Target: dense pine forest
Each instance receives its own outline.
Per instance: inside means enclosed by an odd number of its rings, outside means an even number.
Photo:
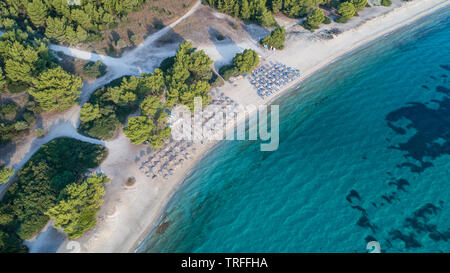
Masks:
[[[80,1],[80,5],[69,5],[68,0],[1,0],[0,5],[0,28],[5,32],[0,39],[0,94],[2,98],[0,113],[0,145],[8,143],[18,136],[30,133],[30,129],[34,128],[39,115],[44,112],[63,111],[76,104],[80,94],[80,89],[83,85],[81,78],[65,71],[58,64],[57,60],[48,48],[49,42],[59,42],[71,44],[101,39],[100,30],[116,26],[119,19],[132,11],[139,9],[142,5],[143,0],[130,0]],[[36,128],[36,136],[40,136],[44,133],[42,129]],[[90,67],[86,67],[86,71],[91,74]]]
[[[4,0],[0,2],[0,11],[1,17],[0,28],[5,29],[14,29],[18,26],[25,28],[34,30],[46,35],[50,40],[73,44],[101,39],[103,39],[99,31],[116,27],[119,19],[131,12],[142,8],[143,0],[88,0],[78,1],[80,5],[71,4],[66,0],[32,0],[28,1],[18,0]]]
[[[104,194],[103,185],[109,181],[106,177],[97,175],[86,177],[85,174],[88,169],[95,168],[106,158],[107,152],[105,147],[67,138],[58,138],[42,146],[18,172],[16,181],[8,189],[5,195],[0,202],[0,252],[22,252],[28,250],[22,244],[22,240],[29,239],[38,234],[50,218],[54,219],[58,227],[62,227],[70,237],[78,237],[85,231],[95,225],[96,213]]]
[[[37,117],[43,112],[63,111],[76,104],[81,92],[79,91],[83,84],[81,78],[64,71],[57,63],[55,58],[48,48],[49,41],[45,38],[39,38],[33,30],[28,31],[18,27],[6,31],[0,39],[0,95],[5,98],[1,104],[0,115],[0,145],[7,143],[17,136],[27,133],[35,125]],[[9,98],[17,98],[15,101]]]
[[[322,23],[330,23],[330,19],[323,12],[322,8],[333,9],[337,10],[336,22],[343,23],[347,22],[352,17],[357,15],[357,11],[363,9],[368,5],[367,0],[204,0],[203,3],[212,7],[219,11],[233,16],[234,17],[253,22],[265,27],[272,27],[278,25],[272,15],[276,13],[281,13],[289,17],[296,18],[305,18],[309,19],[303,25],[306,29],[312,30]],[[386,6],[390,5],[390,0],[385,0],[380,3]]]

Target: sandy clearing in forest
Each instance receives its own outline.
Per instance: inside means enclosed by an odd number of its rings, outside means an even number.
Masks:
[[[100,211],[98,225],[78,240],[82,252],[132,252],[146,234],[157,225],[165,206],[172,195],[180,185],[183,179],[208,150],[213,147],[214,143],[204,145],[196,144],[197,152],[167,179],[150,179],[138,168],[143,160],[157,155],[143,145],[131,145],[124,135],[120,134],[118,138],[104,143],[111,153],[100,168],[113,180],[107,185],[105,202]],[[185,39],[192,40],[197,47],[206,51],[216,62],[227,63],[238,49],[253,48],[259,52],[263,59],[263,63],[270,61],[278,61],[301,70],[301,81],[323,67],[356,48],[449,4],[449,0],[426,0],[401,3],[399,0],[394,0],[391,7],[373,7],[359,12],[360,16],[352,19],[348,24],[340,25],[333,23],[312,34],[297,26],[288,27],[286,47],[283,51],[267,51],[257,45],[257,38],[220,43],[216,43],[209,37],[200,41],[193,36],[185,35]],[[136,74],[140,72],[133,66],[142,63],[141,69],[153,69],[157,64],[156,60],[166,54],[173,54],[174,49],[170,48],[149,61],[135,53],[125,54],[129,59],[126,63],[134,65],[124,66],[123,63],[108,59],[111,69],[106,76],[83,88],[84,102],[92,91],[124,72]],[[227,83],[215,92],[222,93],[242,105],[268,103],[280,94],[262,100],[246,79],[240,79],[232,83]],[[75,107],[62,115],[68,118],[48,132],[48,139],[63,133],[77,137],[75,128],[78,121],[79,107]],[[343,32],[333,39],[320,38],[322,30],[339,27]],[[152,42],[138,49],[141,55],[147,56],[148,52],[154,52],[151,46]],[[123,186],[130,175],[136,178],[136,184],[129,188]],[[59,252],[68,252],[67,240],[58,248]],[[297,82],[283,88],[284,92],[299,82]],[[41,235],[31,245],[37,245]],[[196,6],[191,15],[200,7]],[[250,29],[249,34],[253,33]],[[48,236],[44,239],[49,240]]]

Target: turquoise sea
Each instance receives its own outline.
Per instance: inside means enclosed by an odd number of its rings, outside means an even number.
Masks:
[[[366,242],[376,240],[384,252],[450,252],[450,9],[446,8],[382,38],[334,63],[303,82],[299,88],[290,92],[273,103],[280,105],[280,146],[275,152],[261,152],[259,141],[224,141],[205,157],[188,177],[165,209],[165,231],[151,233],[137,251],[142,252],[366,252]]]

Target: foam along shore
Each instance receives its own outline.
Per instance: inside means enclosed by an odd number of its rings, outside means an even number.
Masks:
[[[189,156],[184,159],[183,163],[173,170],[169,176],[152,178],[142,171],[145,161],[156,156],[163,157],[162,152],[169,158],[175,154],[169,149],[177,144],[172,143],[162,151],[153,152],[145,145],[135,146],[130,143],[122,133],[118,138],[104,143],[111,153],[100,168],[113,180],[108,186],[104,204],[101,209],[97,226],[75,242],[80,246],[80,252],[133,252],[145,236],[158,224],[165,206],[170,198],[180,185],[184,178],[195,165],[213,146],[215,142],[197,143],[189,147]],[[340,57],[365,44],[438,9],[450,4],[450,0],[418,0],[402,3],[398,0],[394,0],[391,7],[375,7],[363,10],[358,17],[352,19],[345,31],[332,39],[310,39],[310,35],[288,33],[285,50],[279,51],[269,51],[259,48],[264,64],[268,62],[279,62],[300,70],[302,80]],[[264,99],[258,96],[257,92],[247,79],[240,79],[232,83],[227,83],[212,95],[221,97],[244,106],[250,104],[256,105],[267,104],[279,95],[295,86],[299,81],[294,81],[283,87],[281,91]],[[71,252],[73,248],[73,242],[66,239],[58,248],[58,252]],[[136,183],[131,186],[125,184],[128,177],[136,178]],[[30,244],[32,252],[40,252],[39,247],[34,247]],[[207,46],[198,46],[199,49],[212,50]],[[34,241],[39,241],[39,236]]]

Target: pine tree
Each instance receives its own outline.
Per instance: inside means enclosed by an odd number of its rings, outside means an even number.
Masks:
[[[61,19],[56,17],[54,18],[49,17],[46,22],[46,31],[45,33],[48,38],[58,40],[56,41],[61,41],[63,40],[65,36],[66,26],[66,20],[65,18]]]
[[[87,40],[88,36],[88,34],[86,30],[80,26],[78,26],[77,29],[76,36],[77,34],[77,39],[79,42],[83,42]]]
[[[163,90],[165,86],[164,77],[163,73],[161,69],[157,68],[153,73],[149,75],[142,78],[143,84],[145,87],[149,88],[151,92],[155,95],[161,95]]]
[[[351,0],[351,2],[355,7],[358,10],[365,8],[367,4],[367,0]]]
[[[242,0],[242,5],[240,13],[240,18],[244,20],[246,20],[250,19],[251,15],[251,14],[248,1],[246,0]]]
[[[10,48],[8,48],[6,53],[5,70],[7,78],[14,82],[18,82],[31,83],[33,79],[36,68],[35,64],[39,59],[38,52],[34,50],[31,46],[24,47],[21,43],[15,41]]]
[[[109,24],[114,22],[114,17],[110,14],[105,12],[102,17],[102,22],[105,24]]]
[[[235,2],[235,0],[228,0],[224,2],[224,13],[230,14],[234,14],[233,13]]]
[[[10,177],[14,174],[14,170],[7,168],[3,165],[0,165],[0,185],[5,183],[9,181]]]
[[[154,117],[155,116],[157,112],[164,110],[164,106],[162,102],[158,97],[154,96],[148,96],[148,97],[144,99],[140,105],[141,113],[146,116]]]
[[[277,49],[283,49],[284,47],[283,42],[284,44],[285,38],[285,29],[283,28],[278,27],[272,31],[271,34],[263,38],[260,42],[262,45],[266,45],[270,47],[273,47]]]
[[[90,103],[85,103],[81,109],[80,112],[80,119],[81,121],[86,123],[99,118],[102,116],[101,113],[100,109],[98,104],[93,105]]]
[[[239,17],[240,13],[240,10],[239,1],[236,1],[233,9],[233,14],[231,14],[235,17]]]
[[[141,144],[151,138],[153,130],[154,130],[154,126],[147,116],[137,116],[129,119],[128,120],[128,124],[123,130],[124,134],[129,138],[131,143],[134,144]]]
[[[306,23],[313,28],[319,26],[325,19],[325,15],[323,10],[319,8],[317,8],[313,10],[307,18]]]
[[[73,183],[68,185],[61,193],[61,200],[53,207],[49,209],[46,213],[50,218],[54,219],[55,227],[62,228],[67,234],[69,238],[78,238],[87,230],[95,226],[96,222],[96,215],[100,206],[103,202],[103,197],[105,194],[105,184],[111,180],[106,175],[101,174],[99,175],[90,175],[85,181],[80,184]]]
[[[167,108],[171,109],[174,105],[175,106],[178,101],[179,96],[179,92],[178,89],[172,88],[170,88],[166,94],[166,104]]]
[[[118,4],[119,0],[104,0],[103,3],[104,9],[110,13],[112,14],[116,13],[116,5]]]
[[[6,82],[3,72],[2,68],[0,66],[0,93],[3,91],[1,90],[4,86]]]
[[[232,59],[233,63],[240,73],[248,73],[252,71],[254,67],[258,65],[260,60],[258,55],[254,50],[250,49],[246,49],[241,53],[236,54],[234,58]]]
[[[32,22],[36,27],[43,26],[44,26],[47,15],[47,10],[48,12],[47,6],[41,1],[43,0],[33,0],[32,2],[28,4],[27,9],[27,13],[29,17]]]
[[[281,0],[272,0],[271,4],[272,6],[272,12],[276,13],[280,11],[281,10],[283,5],[283,1]]]
[[[71,19],[78,23],[81,26],[85,29],[88,30],[95,30],[95,28],[92,23],[92,19],[90,18],[88,14],[86,14],[83,10],[75,9],[71,11]]]
[[[215,6],[217,10],[222,11],[223,11],[224,5],[224,0],[217,0],[217,4]]]
[[[270,27],[274,25],[275,23],[275,21],[271,13],[263,6],[259,8],[259,11],[256,17],[256,21],[262,26],[265,27]]]
[[[350,2],[344,2],[340,4],[338,8],[338,14],[344,19],[342,20],[347,20],[352,17],[353,17],[356,12],[356,9],[354,5]]]
[[[70,43],[72,44],[79,43],[76,31],[71,27],[73,26],[68,25],[66,26],[65,35],[65,40]]]
[[[50,3],[54,10],[60,15],[66,15],[70,13],[70,8],[67,0],[51,0]]]
[[[33,87],[29,92],[35,99],[43,110],[47,112],[55,110],[63,111],[75,104],[81,93],[80,89],[83,85],[81,78],[66,72],[60,67],[55,67],[57,68],[50,69],[40,74],[39,77],[33,80]]]

